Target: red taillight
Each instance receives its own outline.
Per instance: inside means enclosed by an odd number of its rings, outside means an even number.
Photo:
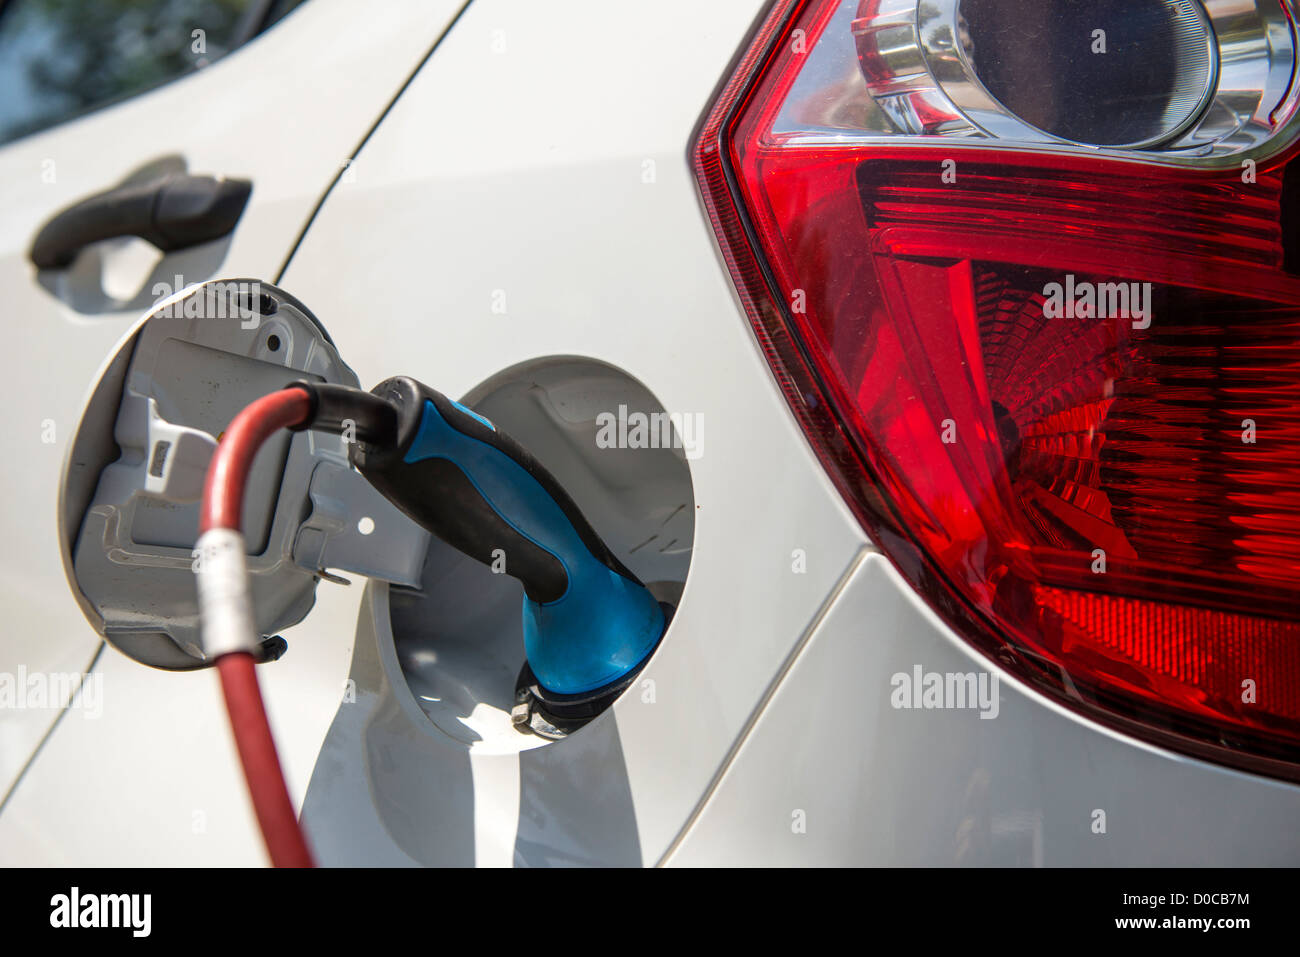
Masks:
[[[960,632],[1021,676],[1075,708],[1123,729],[1225,763],[1300,779],[1300,280],[1288,267],[1295,231],[1285,149],[1295,138],[1295,92],[1263,90],[1243,120],[1249,131],[1198,152],[1173,139],[1141,149],[1097,149],[1055,139],[1019,139],[972,111],[973,121],[914,72],[892,82],[886,64],[854,62],[875,55],[862,23],[906,21],[906,0],[778,3],[705,122],[694,157],[707,208],[756,331],[794,410],[846,499],[899,569]],[[1182,121],[1169,137],[1208,135],[1210,112]],[[876,109],[901,89],[911,97],[905,110]],[[920,115],[930,108],[959,117],[937,124]]]

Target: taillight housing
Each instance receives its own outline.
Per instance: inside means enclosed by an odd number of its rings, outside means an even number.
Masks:
[[[1098,0],[1101,64],[1048,35],[1067,0],[782,0],[765,17],[703,124],[692,155],[707,210],[752,325],[794,412],[848,504],[899,571],[959,633],[1020,677],[1079,712],[1137,736],[1228,765],[1300,781],[1300,174],[1290,161],[1300,130],[1295,84],[1296,14],[1291,0]],[[1067,63],[1025,61],[1030,36]]]

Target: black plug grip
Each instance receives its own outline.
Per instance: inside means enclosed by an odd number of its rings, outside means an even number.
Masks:
[[[371,483],[415,521],[461,552],[489,566],[500,555],[506,556],[505,572],[521,581],[530,600],[543,604],[562,598],[570,585],[565,563],[576,574],[589,573],[592,561],[640,587],[641,583],[608,549],[567,493],[533,455],[483,417],[410,378],[398,377],[380,384],[372,391],[397,410],[396,442],[389,444],[360,443],[351,449],[353,463]]]

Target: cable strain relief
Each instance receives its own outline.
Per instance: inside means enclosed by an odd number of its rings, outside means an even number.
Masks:
[[[398,413],[391,403],[369,392],[346,386],[297,380],[285,387],[299,389],[307,394],[311,403],[309,414],[303,422],[290,428],[295,432],[308,429],[342,435],[349,444],[358,443],[380,447],[390,447],[396,442]]]

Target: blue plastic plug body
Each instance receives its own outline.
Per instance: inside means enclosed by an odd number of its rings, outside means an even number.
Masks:
[[[586,523],[566,495],[553,495],[554,481],[511,440],[505,440],[490,420],[440,395],[441,403],[425,397],[416,432],[401,460],[408,467],[439,460],[455,467],[467,479],[480,499],[462,512],[483,507],[487,525],[498,521],[558,561],[568,581],[560,596],[541,602],[524,595],[522,614],[525,654],[535,677],[546,690],[563,695],[583,694],[613,683],[641,665],[652,652],[666,627],[665,613],[650,591],[615,560],[598,557],[589,546],[595,532],[580,533],[576,523]],[[507,575],[511,573],[509,553],[504,555]]]

